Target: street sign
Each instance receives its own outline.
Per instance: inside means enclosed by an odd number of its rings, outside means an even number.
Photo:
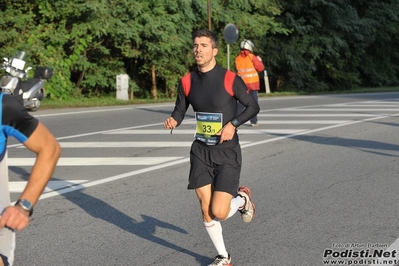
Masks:
[[[224,31],[224,37],[226,41],[228,44],[232,44],[236,42],[237,41],[239,37],[239,33],[238,29],[234,24],[230,23],[226,25]]]

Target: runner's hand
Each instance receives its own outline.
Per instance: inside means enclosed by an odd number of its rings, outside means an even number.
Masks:
[[[14,230],[20,231],[24,229],[29,225],[29,220],[30,222],[29,216],[27,212],[21,208],[17,206],[8,206],[3,212],[0,217],[0,228],[4,228],[5,227]]]
[[[169,118],[165,120],[164,124],[164,128],[167,129],[171,129],[176,128],[177,124],[176,120],[172,117],[169,117]]]
[[[232,139],[234,136],[236,129],[231,123],[231,122],[227,123],[216,135],[220,135],[220,143],[224,143],[223,142],[232,140]]]

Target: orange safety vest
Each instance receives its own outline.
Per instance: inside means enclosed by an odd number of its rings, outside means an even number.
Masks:
[[[237,71],[237,75],[241,77],[246,85],[247,85],[248,89],[253,90],[259,90],[260,88],[260,81],[259,76],[253,64],[252,59],[254,55],[252,54],[248,54],[248,56],[244,57],[240,55],[236,57],[235,62]]]

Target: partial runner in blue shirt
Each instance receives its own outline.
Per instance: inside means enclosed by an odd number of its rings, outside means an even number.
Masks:
[[[29,224],[33,208],[54,172],[56,165],[61,153],[61,149],[59,143],[48,129],[39,121],[30,115],[22,104],[14,97],[6,94],[0,93],[0,197],[0,266],[12,266],[14,261],[15,239],[15,232],[25,229]],[[7,140],[10,136],[15,138],[31,151],[36,154],[36,160],[32,168],[26,187],[19,197],[15,205],[11,205],[10,193],[8,184],[9,180],[7,158]]]

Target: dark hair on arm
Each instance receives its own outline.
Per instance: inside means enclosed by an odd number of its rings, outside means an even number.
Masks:
[[[201,30],[197,30],[197,31],[193,33],[192,38],[193,42],[195,38],[200,37],[206,37],[210,38],[212,45],[213,48],[217,48],[219,47],[219,43],[217,35],[213,32],[208,30],[203,29]]]

